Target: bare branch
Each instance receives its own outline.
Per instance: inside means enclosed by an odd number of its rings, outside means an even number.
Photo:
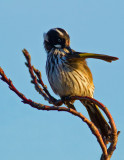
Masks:
[[[27,50],[25,49],[24,48],[23,53],[27,62],[25,63],[29,70],[30,75],[32,79],[32,81],[31,81],[34,85],[37,92],[41,94],[44,98],[46,100],[50,103],[54,105],[52,106],[48,106],[43,104],[37,103],[31,100],[32,99],[27,99],[22,93],[17,90],[10,79],[8,79],[4,72],[2,68],[0,66],[0,70],[1,80],[8,84],[10,89],[14,92],[21,98],[23,103],[25,104],[29,104],[30,106],[39,110],[44,110],[51,111],[49,110],[64,111],[70,113],[78,117],[84,122],[86,123],[92,132],[96,137],[99,144],[101,148],[103,153],[101,157],[101,160],[110,160],[111,157],[113,153],[116,148],[117,140],[118,140],[119,130],[117,133],[117,129],[114,121],[108,109],[101,103],[95,99],[94,98],[86,97],[82,97],[76,96],[70,97],[67,101],[66,99],[64,103],[68,102],[72,100],[79,100],[83,101],[87,100],[91,102],[92,103],[96,104],[99,108],[103,110],[109,120],[110,125],[112,130],[110,146],[107,150],[107,146],[102,137],[98,129],[94,124],[94,123],[87,119],[85,116],[73,109],[64,107],[60,107],[63,103],[62,99],[58,100],[51,96],[51,95],[47,89],[47,88],[46,84],[45,86],[42,80],[41,72],[33,66],[31,64],[31,57]]]
[[[92,132],[96,137],[101,147],[104,154],[107,158],[107,149],[105,145],[101,135],[96,127],[93,123],[80,113],[72,109],[71,109],[64,107],[49,106],[38,103],[35,102],[31,100],[26,98],[23,94],[16,89],[11,80],[7,78],[7,77],[1,67],[0,69],[0,74],[2,77],[1,79],[8,84],[10,89],[13,91],[21,98],[23,103],[28,104],[34,108],[38,109],[39,110],[45,110],[49,111],[52,110],[63,111],[68,112],[80,118],[88,125]]]
[[[31,64],[31,57],[27,50],[26,49],[22,50],[22,51],[27,61],[25,64],[28,68],[29,70],[30,75],[32,79],[32,81],[31,81],[35,86],[36,91],[44,97],[44,99],[48,101],[49,102],[50,101],[49,98],[46,93],[44,93],[43,89],[40,87],[37,81],[37,77],[35,76],[33,70],[34,72],[34,69],[32,65]]]
[[[116,145],[118,140],[118,136],[120,132],[119,130],[117,133],[117,129],[113,118],[112,117],[112,116],[109,111],[108,108],[101,103],[95,99],[90,97],[84,97],[74,96],[69,98],[71,99],[69,100],[88,100],[95,104],[101,109],[102,109],[104,113],[105,113],[109,120],[109,122],[111,126],[112,130],[111,139],[111,143],[109,148],[108,149],[108,160],[110,159],[113,153],[116,148]],[[103,154],[101,158],[101,160],[104,160],[105,155]]]

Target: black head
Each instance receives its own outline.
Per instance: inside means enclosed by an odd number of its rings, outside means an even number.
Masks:
[[[50,29],[47,33],[44,33],[44,45],[46,50],[49,51],[53,48],[58,48],[60,49],[65,48],[70,46],[70,38],[68,34],[64,29],[58,28],[52,28],[54,29]]]

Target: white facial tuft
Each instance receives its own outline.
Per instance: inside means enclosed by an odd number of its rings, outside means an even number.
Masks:
[[[63,47],[59,44],[53,45],[57,48],[59,48]]]
[[[44,40],[48,42],[49,42],[48,37],[48,36],[45,32],[43,35]]]

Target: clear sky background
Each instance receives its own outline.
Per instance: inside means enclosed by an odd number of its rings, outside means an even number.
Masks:
[[[43,80],[52,94],[54,95],[47,81],[45,70],[46,54],[43,45],[43,33],[54,27],[61,27],[67,30],[71,38],[71,47],[78,51],[84,51],[111,55],[119,57],[119,61],[108,63],[98,60],[91,59],[87,61],[93,73],[95,88],[95,92],[94,97],[98,100],[106,105],[110,111],[114,119],[117,126],[117,129],[121,131],[116,150],[111,160],[124,160],[124,101],[123,103],[124,95],[124,0],[78,0],[74,1],[70,0],[6,0],[0,0],[0,65],[4,70],[6,74],[13,82],[15,86],[29,98],[37,102],[48,104],[35,90],[33,85],[30,82],[30,76],[27,69],[24,64],[25,60],[21,51],[24,47],[30,52],[32,59],[32,64],[37,68],[41,70]],[[91,133],[87,125],[78,118],[66,113],[54,111],[39,111],[21,103],[21,101],[8,87],[4,82],[0,81],[0,160],[44,160],[55,159],[62,160],[99,160],[101,155],[101,149],[95,137]],[[79,103],[77,103],[77,110],[82,112],[86,116],[88,116],[84,107]]]

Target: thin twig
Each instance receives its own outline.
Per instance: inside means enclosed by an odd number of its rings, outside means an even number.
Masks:
[[[45,86],[42,80],[41,73],[41,72],[33,66],[33,69],[38,79],[39,80],[37,80],[39,84],[43,87],[43,89],[49,98],[52,102],[52,104],[57,105],[58,107],[57,102],[59,100],[56,99],[52,96],[51,95],[48,90],[46,84]],[[61,105],[62,105],[62,104],[61,103]]]
[[[29,70],[30,75],[32,79],[32,81],[31,81],[35,86],[36,91],[44,97],[44,99],[48,101],[49,102],[50,101],[49,98],[46,93],[44,93],[43,89],[38,85],[37,78],[34,74],[33,70],[33,66],[31,64],[31,57],[27,50],[25,49],[23,50],[22,51],[27,61],[25,64],[28,68]]]
[[[35,86],[36,91],[41,94],[44,98],[46,100],[51,104],[58,105],[56,106],[60,105],[59,106],[63,104],[64,103],[60,100],[58,100],[51,96],[51,95],[47,89],[47,88],[46,84],[45,86],[42,80],[41,73],[40,71],[33,66],[31,64],[31,57],[29,53],[26,49],[23,49],[22,51],[25,57],[27,62],[24,64],[28,67],[30,75],[32,79],[32,81],[31,81]],[[41,85],[43,88],[43,89],[39,86]],[[36,75],[33,74],[35,73]]]

